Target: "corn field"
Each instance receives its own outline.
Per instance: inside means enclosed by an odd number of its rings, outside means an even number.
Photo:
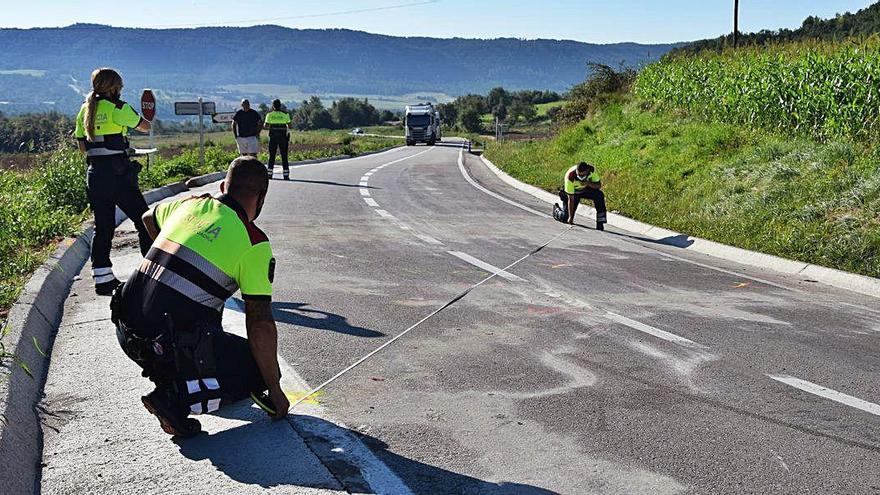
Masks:
[[[681,109],[692,115],[719,122],[744,124],[825,141],[840,139],[859,141],[875,141],[880,134],[880,41],[874,39],[833,43],[803,43],[688,56],[669,57],[643,69],[636,80],[635,95],[661,109]]]

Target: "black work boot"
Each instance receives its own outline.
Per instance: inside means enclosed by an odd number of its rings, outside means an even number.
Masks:
[[[187,417],[188,411],[174,401],[170,390],[158,388],[147,395],[142,397],[142,401],[145,407],[149,412],[157,417],[163,430],[169,434],[178,437],[187,438],[192,437],[201,432],[201,425],[197,420]]]

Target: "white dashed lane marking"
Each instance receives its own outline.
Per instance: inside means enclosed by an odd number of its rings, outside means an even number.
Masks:
[[[430,236],[413,232],[412,228],[387,211],[381,208],[378,202],[372,198],[368,188],[370,177],[375,173],[385,167],[392,164],[421,155],[430,151],[433,147],[426,150],[407,157],[392,161],[372,169],[360,178],[359,189],[361,195],[367,205],[373,208],[376,213],[392,222],[402,230],[411,232],[422,241],[428,244],[435,245],[443,245],[442,242]]]
[[[880,405],[816,384],[811,382],[787,375],[767,375],[769,378],[817,396],[825,398],[869,413],[880,417]]]
[[[394,216],[387,211],[383,209],[375,209],[376,213],[377,213],[381,216],[387,218],[395,218]]]
[[[478,259],[466,253],[455,251],[447,251],[447,253],[484,270],[490,273],[496,274],[501,277],[511,281],[520,282],[525,280],[502,269]]]
[[[662,330],[640,322],[631,319],[613,312],[607,311],[605,317],[612,321],[619,323],[628,327],[667,341],[687,347],[703,347],[691,340],[667,331]]]

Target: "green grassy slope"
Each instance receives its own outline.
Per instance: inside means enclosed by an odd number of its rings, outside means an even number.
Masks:
[[[642,221],[740,247],[873,276],[880,276],[880,153],[870,145],[835,141],[820,144],[805,138],[793,138],[741,126],[707,122],[674,114],[645,111],[642,104],[626,96],[601,108],[593,116],[550,140],[489,144],[486,157],[516,178],[554,192],[559,188],[564,170],[581,159],[596,164],[602,176],[610,208]]]

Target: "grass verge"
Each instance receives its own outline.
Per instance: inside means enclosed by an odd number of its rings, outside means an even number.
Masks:
[[[647,111],[642,104],[623,96],[599,108],[589,119],[563,131],[553,139],[524,142],[489,143],[485,156],[516,178],[549,191],[558,191],[565,169],[582,160],[595,163],[603,179],[610,208],[641,221],[739,247],[876,277],[880,275],[880,150],[876,146],[834,141],[820,144],[805,138],[792,138],[742,126],[706,122],[669,113]]]

